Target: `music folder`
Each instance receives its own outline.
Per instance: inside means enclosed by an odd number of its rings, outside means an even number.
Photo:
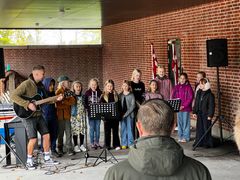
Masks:
[[[177,98],[178,99],[172,99],[167,101],[170,106],[170,108],[171,106],[174,111],[175,112],[179,112],[180,110],[181,103],[181,99]]]
[[[96,103],[90,104],[90,118],[92,119],[99,120],[103,118],[106,119],[115,119],[117,116],[117,104],[116,102],[113,102],[109,103]]]

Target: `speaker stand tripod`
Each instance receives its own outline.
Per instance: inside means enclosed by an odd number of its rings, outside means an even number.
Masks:
[[[18,155],[13,149],[10,145],[10,144],[7,143],[7,142],[1,134],[0,136],[0,141],[3,141],[5,144],[10,150],[11,151],[7,154],[6,155],[6,156],[1,159],[0,162],[1,163],[5,158],[6,160],[7,156],[9,156],[11,152],[14,154],[14,155],[19,161],[23,166],[26,170],[27,168],[25,164]]]
[[[217,115],[214,121],[213,121],[211,125],[205,132],[195,145],[194,145],[192,150],[194,151],[198,146],[201,142],[211,130],[213,126],[216,122],[219,122],[220,137],[221,145],[224,142],[223,137],[223,131],[222,124],[223,122],[227,124],[231,128],[233,128],[229,122],[225,121],[225,119],[223,115],[221,113],[221,93],[220,88],[219,71],[219,67],[217,67],[217,90],[218,106],[218,117]]]

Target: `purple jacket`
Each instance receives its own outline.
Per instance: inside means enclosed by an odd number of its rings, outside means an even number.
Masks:
[[[163,96],[161,94],[157,93],[146,92],[145,95],[145,101],[149,100],[150,99],[155,99],[156,98],[163,99]]]
[[[179,98],[181,99],[181,106],[184,106],[184,109],[180,110],[183,112],[188,112],[192,111],[192,103],[194,95],[191,85],[188,83],[184,83],[186,84],[179,84],[174,87],[172,94],[172,99]]]
[[[157,81],[158,86],[158,90],[161,95],[162,95],[164,100],[169,100],[172,92],[172,86],[171,82],[167,77],[167,76],[162,77],[162,78],[158,76],[154,79]]]
[[[89,89],[85,92],[84,105],[87,110],[89,110],[90,106],[88,106],[92,103],[99,103],[100,101],[100,97],[102,93],[102,91],[98,88],[97,90],[93,92],[92,89]]]

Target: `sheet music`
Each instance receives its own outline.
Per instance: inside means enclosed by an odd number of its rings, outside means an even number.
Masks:
[[[181,103],[181,99],[177,98],[178,99],[172,99],[167,101],[174,111],[175,112],[179,112],[180,110]]]
[[[117,115],[117,110],[116,103],[93,103],[95,104],[90,104],[90,117],[93,118],[99,119],[102,115],[103,116],[107,114],[112,117],[116,117]]]

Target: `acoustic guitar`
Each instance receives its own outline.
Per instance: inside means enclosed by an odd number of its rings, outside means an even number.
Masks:
[[[27,119],[31,117],[36,111],[41,111],[41,109],[40,105],[53,101],[55,101],[60,95],[55,96],[42,99],[42,96],[38,94],[36,94],[36,95],[32,97],[22,96],[20,97],[24,99],[24,100],[28,100],[30,102],[35,104],[37,108],[37,110],[35,111],[33,111],[29,109],[26,110],[24,107],[19,105],[15,103],[13,103],[13,108],[17,116],[21,118],[22,119]],[[66,93],[65,91],[63,95],[65,99],[65,97],[74,96],[74,93],[70,91],[67,91]]]

